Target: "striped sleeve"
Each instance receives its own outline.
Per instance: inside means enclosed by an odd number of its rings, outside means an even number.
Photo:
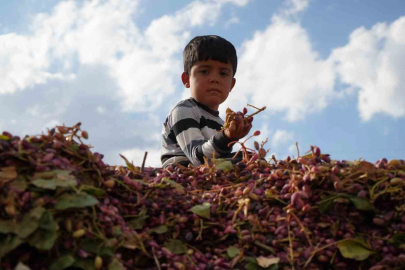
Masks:
[[[169,117],[169,124],[172,124],[172,130],[179,146],[191,163],[196,166],[204,163],[204,157],[211,158],[215,150],[216,156],[220,156],[223,154],[227,154],[231,152],[232,148],[227,146],[229,142],[222,132],[216,134],[216,130],[212,127],[207,126],[203,129],[201,129],[201,122],[205,120],[204,125],[208,122],[203,116],[199,114],[197,110],[183,106],[179,106],[174,109]],[[203,134],[204,132],[206,136],[206,129],[214,130],[213,135],[208,138]]]

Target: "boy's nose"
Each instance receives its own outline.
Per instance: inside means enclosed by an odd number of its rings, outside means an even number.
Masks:
[[[213,74],[211,74],[210,81],[210,82],[214,83],[218,83],[219,81],[218,76],[217,76]]]

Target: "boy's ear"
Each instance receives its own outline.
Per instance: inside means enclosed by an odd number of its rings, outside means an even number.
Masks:
[[[234,77],[232,80],[230,91],[230,93],[235,85],[236,81],[236,80]]]
[[[188,73],[184,72],[183,72],[181,76],[181,81],[182,79],[183,84],[186,88],[190,88],[190,77]]]

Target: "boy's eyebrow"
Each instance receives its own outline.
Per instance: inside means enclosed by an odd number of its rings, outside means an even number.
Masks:
[[[231,71],[231,69],[226,67],[223,67],[219,69],[222,70]]]
[[[198,68],[209,68],[212,66],[210,65],[199,65]]]
[[[198,68],[210,68],[213,66],[206,64],[208,65],[199,65]],[[226,67],[221,67],[220,70],[224,70],[231,71],[231,69]]]

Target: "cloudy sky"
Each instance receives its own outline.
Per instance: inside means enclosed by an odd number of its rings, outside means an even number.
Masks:
[[[268,138],[267,148],[279,158],[297,155],[295,142],[299,142],[301,153],[307,151],[310,145],[316,145],[335,159],[355,160],[361,158],[374,162],[381,158],[405,158],[405,2],[401,0],[246,0],[89,0],[67,1],[45,0],[2,0],[0,6],[0,131],[6,130],[20,136],[39,134],[56,125],[64,124],[70,126],[80,121],[90,137],[88,143],[105,155],[105,161],[110,164],[124,164],[118,154],[123,154],[139,166],[145,151],[149,152],[147,165],[160,166],[159,154],[161,126],[170,110],[179,100],[189,96],[189,90],[182,86],[180,78],[182,70],[182,50],[189,40],[197,35],[217,34],[231,41],[237,47],[239,64],[236,76],[237,83],[229,98],[220,108],[222,117],[227,107],[240,111],[248,102],[258,107],[267,106],[267,110],[256,116],[253,129],[262,131],[261,139]]]

